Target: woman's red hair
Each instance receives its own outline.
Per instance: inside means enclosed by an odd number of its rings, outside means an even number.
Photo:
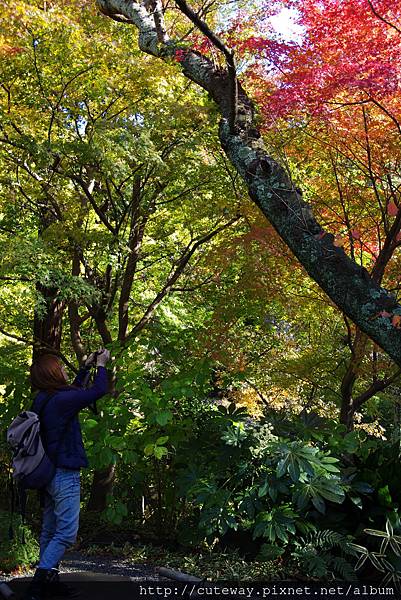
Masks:
[[[37,359],[32,365],[30,369],[30,377],[33,388],[40,390],[53,391],[67,386],[68,384],[62,370],[61,366],[62,366],[57,356],[50,354],[44,354]]]

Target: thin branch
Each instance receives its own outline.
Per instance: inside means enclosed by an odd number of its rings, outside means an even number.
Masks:
[[[397,118],[384,106],[378,101],[372,97],[370,95],[369,97],[372,103],[385,113],[394,123],[399,133],[401,134],[401,126]]]
[[[107,218],[104,213],[97,204],[86,182],[79,176],[71,174],[66,174],[60,171],[58,171],[59,174],[76,182],[80,187],[83,191],[85,195],[88,199],[95,212],[99,218],[110,232],[114,235],[117,233],[116,228],[111,224]]]
[[[42,76],[40,72],[38,64],[36,48],[37,46],[38,40],[32,36],[33,60],[34,58],[34,67],[40,89],[43,97],[46,101],[51,109],[53,110],[53,107],[51,102],[47,96],[43,86],[42,77]]]
[[[79,316],[78,306],[77,302],[74,300],[68,304],[68,311],[70,326],[70,332],[71,342],[78,360],[79,364],[81,364],[86,352],[81,336],[80,331],[81,320]],[[78,249],[75,247],[72,262],[72,276],[77,277],[80,275],[80,257]]]
[[[247,379],[244,378],[244,380],[257,394],[260,399],[263,403],[264,405],[269,406],[269,400],[262,394],[257,386]]]
[[[88,72],[94,68],[93,65],[88,67],[77,73],[68,80],[64,85],[60,93],[55,106],[52,106],[51,112],[51,116],[49,124],[47,136],[48,140],[49,145],[51,141],[51,135],[52,129],[57,111],[64,96],[66,91],[71,83],[79,77],[84,74]]]
[[[132,210],[130,222],[130,229],[128,243],[129,253],[122,282],[119,301],[119,318],[118,341],[124,341],[127,332],[129,313],[129,299],[134,279],[139,256],[140,249],[144,234],[147,221],[146,215],[142,214],[140,208],[142,198],[141,187],[141,178],[138,176],[134,179],[132,193]]]
[[[213,44],[213,45],[223,53],[226,59],[227,66],[227,70],[229,77],[230,113],[229,118],[229,125],[232,132],[234,131],[237,119],[238,109],[238,85],[236,73],[236,64],[234,51],[226,46],[223,41],[219,38],[199,16],[186,2],[185,0],[174,0],[180,9],[194,24]]]
[[[339,198],[342,209],[345,222],[349,236],[350,242],[351,256],[355,261],[354,248],[354,240],[351,233],[352,227],[349,218],[348,212],[346,206],[342,187],[340,181],[336,163],[330,148],[329,152],[330,160],[332,165],[336,183]]]
[[[62,212],[59,206],[57,201],[48,190],[48,183],[44,181],[42,177],[32,170],[26,161],[19,161],[16,166],[23,170],[38,183],[47,201],[49,201],[55,212],[57,219],[62,222],[64,219]],[[22,192],[21,185],[18,180],[19,187]],[[24,197],[28,198],[24,193]]]
[[[164,200],[156,203],[155,206],[160,206],[171,203],[181,198],[189,193],[199,189],[205,185],[210,183],[210,179],[206,179],[193,186],[184,190],[172,198],[168,200]]]
[[[9,333],[0,327],[0,334],[4,335],[4,336],[30,346],[34,346],[38,349],[42,350],[46,350],[50,354],[54,354],[61,358],[66,365],[74,372],[77,373],[78,371],[76,368],[61,351],[56,350],[51,346],[41,341],[34,339],[35,340],[30,340],[14,334]]]
[[[384,17],[378,13],[371,0],[368,0],[368,3],[374,15],[380,20],[390,27],[394,29],[400,34],[401,34],[401,29],[400,29],[394,24],[389,21]]]
[[[185,285],[181,287],[172,287],[170,291],[173,292],[192,292],[196,291],[206,285],[210,284],[213,280],[215,276],[214,274],[209,276],[206,279],[199,283],[190,287],[186,287]]]
[[[150,0],[149,5],[153,11],[149,13],[153,16],[157,32],[158,38],[161,43],[165,44],[169,41],[169,37],[167,33],[164,20],[163,7],[161,0]]]
[[[378,189],[375,175],[373,171],[373,165],[371,149],[369,131],[369,127],[367,114],[364,106],[362,106],[363,121],[366,145],[365,151],[366,151],[368,163],[367,164],[368,169],[371,183],[378,203],[380,208],[382,209],[382,204],[380,194]],[[387,231],[387,223],[384,219],[383,224]]]

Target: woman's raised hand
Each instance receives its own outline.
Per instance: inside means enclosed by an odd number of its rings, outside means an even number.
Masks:
[[[108,349],[102,348],[97,352],[96,363],[97,366],[101,366],[105,367],[107,363],[110,359],[110,353]]]

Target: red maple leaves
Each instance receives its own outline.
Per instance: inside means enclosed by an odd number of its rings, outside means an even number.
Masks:
[[[251,80],[267,83],[267,94],[260,88],[257,99],[265,113],[275,118],[301,112],[316,113],[328,113],[339,108],[341,94],[347,93],[347,102],[379,101],[396,93],[399,87],[401,56],[401,7],[388,0],[375,0],[375,5],[367,0],[287,0],[283,3],[295,10],[304,32],[302,43],[286,42],[269,39],[269,32],[262,36],[247,35],[241,39],[241,31],[237,23],[229,34],[231,42],[235,44],[237,52],[242,56],[250,51],[256,59],[264,59],[249,65],[248,74]],[[272,74],[274,74],[275,91],[270,93]]]

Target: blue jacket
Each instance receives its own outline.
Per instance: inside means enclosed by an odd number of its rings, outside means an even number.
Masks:
[[[89,466],[83,444],[81,430],[78,418],[78,414],[80,410],[90,405],[107,393],[108,389],[108,381],[106,368],[98,366],[93,385],[86,389],[81,387],[88,370],[84,368],[80,370],[72,385],[77,387],[67,386],[58,390],[50,399],[45,407],[41,416],[41,436],[44,447],[49,457],[57,467],[77,470]],[[35,398],[32,407],[33,412],[39,412],[49,395],[47,391],[40,391]]]

